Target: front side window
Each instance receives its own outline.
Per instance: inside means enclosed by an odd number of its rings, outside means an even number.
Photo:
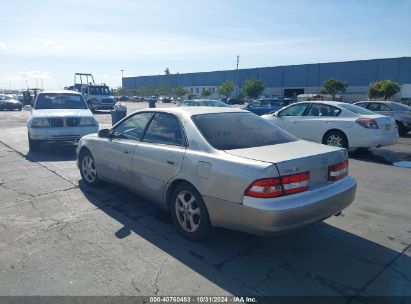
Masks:
[[[149,112],[142,112],[144,113],[139,113],[130,117],[126,120],[121,123],[113,129],[112,133],[112,137],[117,138],[136,140],[139,141],[142,137],[147,124],[155,113]]]
[[[392,109],[388,106],[385,104],[380,104],[380,111],[392,111]]]
[[[367,106],[368,110],[373,111],[381,111],[380,106],[380,104],[378,103],[370,103],[368,107]]]
[[[306,109],[308,105],[308,103],[300,103],[302,104],[297,104],[290,106],[285,109],[281,111],[279,116],[283,117],[284,116],[301,116],[304,112]]]
[[[192,116],[193,121],[210,145],[219,150],[227,150],[247,148],[279,144],[298,140],[283,130],[260,117],[251,113],[239,113],[232,112],[230,113],[215,113],[196,115]]]
[[[181,127],[177,117],[171,114],[165,113],[156,113],[154,117],[151,121],[148,127],[144,136],[143,141],[153,143],[183,146],[183,139]]]
[[[88,109],[88,108],[82,96],[78,94],[71,94],[63,93],[65,94],[55,93],[43,93],[38,96],[33,109]]]

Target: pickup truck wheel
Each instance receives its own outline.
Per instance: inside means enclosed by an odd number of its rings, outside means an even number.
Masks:
[[[88,150],[82,151],[79,157],[80,171],[83,180],[87,185],[92,186],[97,186],[100,182],[97,173],[93,156],[91,154]]]
[[[28,135],[29,151],[35,152],[33,151],[38,151],[40,148],[41,141],[37,140],[35,140],[31,139],[29,135]]]
[[[170,210],[172,215],[172,219],[180,234],[187,239],[197,241],[202,240],[208,237],[212,229],[207,209],[201,196],[194,187],[187,183],[182,183],[177,185],[173,192],[171,197]]]

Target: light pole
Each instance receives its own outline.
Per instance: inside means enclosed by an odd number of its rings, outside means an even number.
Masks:
[[[237,90],[238,82],[238,73],[239,59],[239,55],[237,55],[236,68],[236,80],[235,85],[236,93],[236,97],[238,97],[239,93],[239,87]]]
[[[121,87],[123,87],[123,77],[124,69],[121,69]]]

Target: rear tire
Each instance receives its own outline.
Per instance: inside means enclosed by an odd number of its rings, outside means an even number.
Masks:
[[[190,240],[197,241],[206,239],[210,235],[212,228],[208,212],[204,202],[201,196],[193,186],[187,183],[181,183],[176,186],[171,196],[170,207],[173,222],[180,234],[184,237]]]
[[[29,135],[28,135],[29,151],[35,152],[36,151],[40,150],[40,146],[41,142],[42,141],[36,140],[31,139]]]
[[[409,131],[410,130],[406,129],[402,123],[398,121],[396,121],[397,126],[398,128],[398,132],[400,136],[405,136]]]
[[[324,136],[322,142],[324,144],[332,146],[341,147],[348,149],[348,140],[346,136],[342,131],[336,130],[329,130]]]
[[[85,150],[81,152],[79,157],[80,173],[83,180],[87,185],[94,187],[101,183],[98,177],[95,165],[94,159],[92,155],[89,150]]]

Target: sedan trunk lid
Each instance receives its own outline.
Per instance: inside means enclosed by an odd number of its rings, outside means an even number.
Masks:
[[[275,164],[281,176],[290,175],[295,173],[306,172],[310,172],[310,186],[314,186],[323,183],[327,182],[328,174],[328,166],[340,163],[347,159],[348,155],[346,150],[342,148],[328,146],[302,140],[280,144],[233,150],[224,151],[229,154],[249,159]]]

